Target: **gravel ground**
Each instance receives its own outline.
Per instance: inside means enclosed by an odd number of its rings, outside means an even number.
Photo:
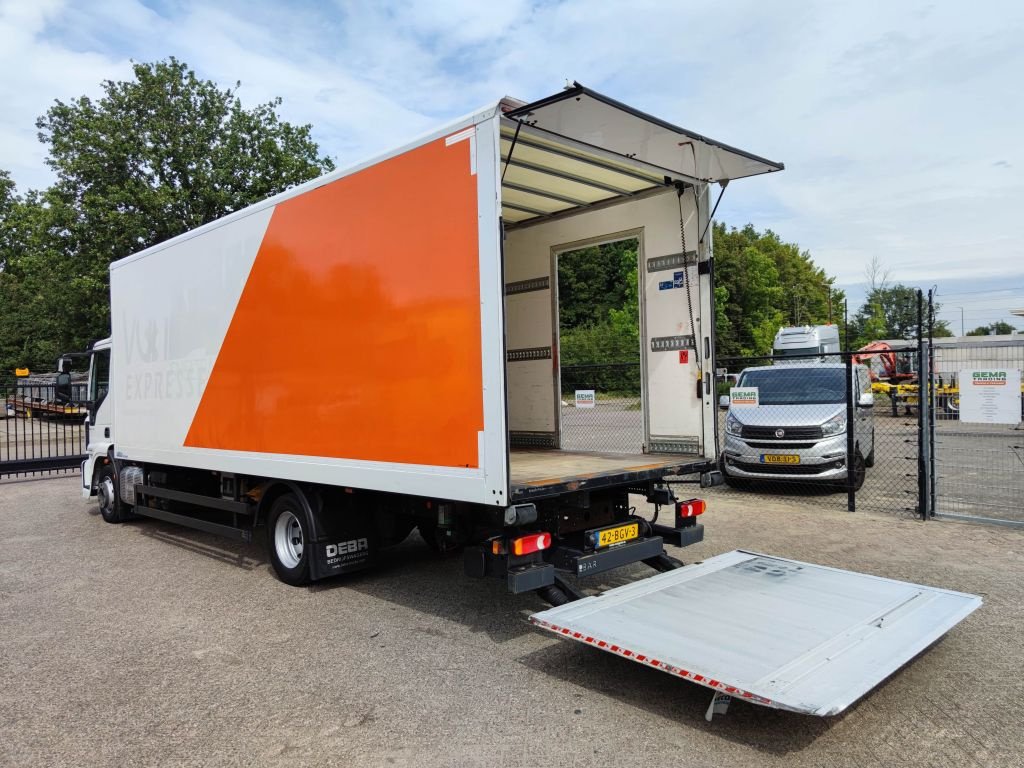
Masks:
[[[0,484],[0,521],[7,532],[0,557],[0,764],[13,766],[198,764],[205,765],[660,765],[699,766],[1022,765],[1024,706],[1024,531],[820,509],[753,494],[722,495],[705,517],[707,542],[676,554],[691,562],[739,547],[980,594],[986,603],[947,636],[840,717],[821,720],[738,703],[709,725],[702,717],[711,695],[706,689],[530,628],[525,617],[544,606],[534,596],[508,596],[499,582],[465,580],[458,561],[436,560],[415,536],[390,552],[378,570],[305,589],[286,588],[271,576],[262,544],[240,545],[153,521],[107,526],[77,494],[77,477]]]

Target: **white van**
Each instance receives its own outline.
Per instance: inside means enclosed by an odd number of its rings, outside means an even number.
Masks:
[[[724,443],[719,466],[727,483],[735,484],[737,480],[760,480],[838,483],[845,486],[848,471],[853,471],[853,486],[858,491],[863,484],[867,467],[873,466],[875,459],[873,412],[873,396],[867,366],[853,365],[854,422],[848,425],[844,363],[810,363],[747,368],[740,374],[738,388],[758,390],[756,405],[730,404],[726,418]],[[853,430],[853,453],[848,455],[847,429]],[[722,405],[730,399],[723,395]]]

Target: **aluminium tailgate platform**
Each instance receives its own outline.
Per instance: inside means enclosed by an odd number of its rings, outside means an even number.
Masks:
[[[724,695],[771,707],[820,716],[837,715],[904,665],[981,605],[981,597],[743,551],[733,551],[693,564],[532,615],[530,621],[550,631],[690,680]],[[725,710],[713,701],[708,714]]]

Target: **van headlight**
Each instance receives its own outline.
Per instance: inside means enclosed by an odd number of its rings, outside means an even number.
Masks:
[[[737,436],[742,436],[742,423],[732,415],[728,414],[726,421],[726,433]]]
[[[846,418],[845,414],[838,414],[821,425],[821,428],[823,436],[831,436],[840,434],[846,431]]]

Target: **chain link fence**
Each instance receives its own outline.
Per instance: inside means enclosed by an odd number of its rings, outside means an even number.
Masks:
[[[1019,391],[1000,391],[1018,387],[1017,380],[1024,369],[1024,336],[991,341],[983,337],[956,340],[936,339],[933,345],[933,380],[936,422],[934,428],[935,480],[935,512],[937,516],[1024,526],[1024,398]],[[989,396],[997,391],[1005,406],[983,410],[961,410],[962,398]],[[1009,382],[996,386],[975,384],[975,372],[1008,375]]]
[[[562,366],[561,371],[561,446],[562,450],[604,453],[639,454],[643,452],[644,432],[641,393],[641,362],[600,363]]]
[[[720,358],[717,391],[720,397],[719,422],[720,466],[728,492],[762,493],[792,498],[795,502],[849,509],[864,509],[919,516],[919,453],[920,415],[910,400],[884,382],[853,352],[807,357]],[[916,369],[916,359],[900,361]],[[916,358],[916,350],[898,353]]]

